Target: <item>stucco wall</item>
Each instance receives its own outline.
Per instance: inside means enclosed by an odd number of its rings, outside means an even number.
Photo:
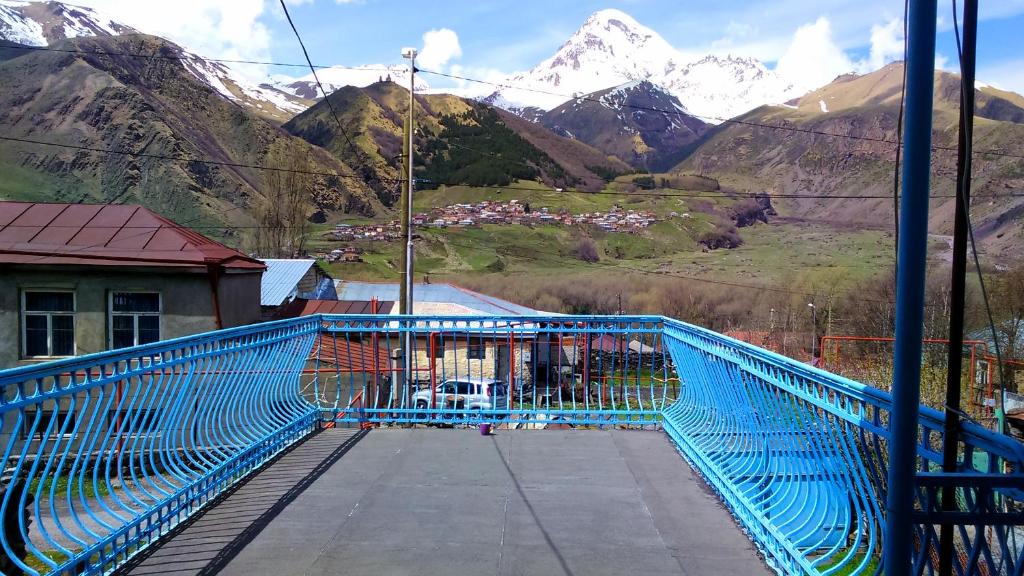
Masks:
[[[0,271],[0,369],[33,362],[21,358],[21,292],[26,289],[50,289],[71,290],[75,292],[75,344],[77,356],[108,349],[108,293],[112,291],[152,291],[161,293],[161,338],[166,339],[214,330],[216,325],[209,280],[206,273],[169,272],[156,269],[77,268],[37,267],[26,269],[8,267]],[[260,274],[226,274],[221,280],[221,310],[225,328],[259,321]]]

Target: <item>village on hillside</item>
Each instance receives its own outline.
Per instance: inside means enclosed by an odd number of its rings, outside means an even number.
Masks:
[[[531,210],[530,205],[518,200],[511,200],[506,202],[486,201],[470,204],[456,204],[435,208],[428,212],[415,214],[412,218],[413,226],[419,228],[459,228],[474,227],[486,224],[533,226],[537,225],[594,226],[609,232],[637,234],[648,228],[658,220],[656,214],[649,211],[627,210],[615,204],[607,213],[598,211],[580,214],[571,214],[566,211],[553,212],[547,207]],[[399,220],[393,220],[385,224],[352,225],[339,223],[329,235],[332,239],[340,241],[365,240],[391,241],[401,238],[401,229]]]

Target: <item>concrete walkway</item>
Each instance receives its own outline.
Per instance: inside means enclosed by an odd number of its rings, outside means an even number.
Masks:
[[[706,489],[661,432],[576,430],[502,431],[488,438],[471,429],[379,429],[364,433],[332,429],[316,435],[261,472],[147,556],[121,572],[136,575],[182,576],[195,574],[262,575],[508,575],[767,575],[771,573],[716,497]]]

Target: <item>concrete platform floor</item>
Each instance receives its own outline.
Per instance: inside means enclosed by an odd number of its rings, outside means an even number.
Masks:
[[[502,431],[488,438],[468,429],[377,429],[366,433],[334,429],[315,435],[252,478],[121,574],[177,576],[201,574],[254,575],[508,575],[766,575],[771,573],[716,497],[700,481],[661,432],[576,430]]]

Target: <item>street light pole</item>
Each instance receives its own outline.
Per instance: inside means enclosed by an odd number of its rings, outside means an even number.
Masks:
[[[409,70],[409,106],[406,131],[407,139],[406,172],[406,187],[407,191],[402,208],[406,244],[403,270],[404,274],[404,301],[400,303],[400,312],[406,314],[413,314],[413,283],[414,267],[413,232],[412,221],[414,182],[414,124],[415,94],[414,90],[416,69],[415,60],[418,51],[413,48],[404,48],[401,55],[410,61]]]
[[[402,57],[409,60],[409,107],[405,130],[406,138],[404,145],[406,149],[405,159],[406,167],[404,193],[401,210],[402,214],[402,227],[404,231],[406,244],[403,260],[402,281],[400,291],[399,314],[413,314],[413,268],[413,238],[412,215],[414,184],[413,174],[414,158],[414,117],[415,97],[414,88],[416,67],[414,62],[418,51],[414,48],[403,48]],[[412,374],[412,322],[407,322],[402,346],[403,370],[406,387],[403,397],[403,408],[410,401],[414,384]]]

